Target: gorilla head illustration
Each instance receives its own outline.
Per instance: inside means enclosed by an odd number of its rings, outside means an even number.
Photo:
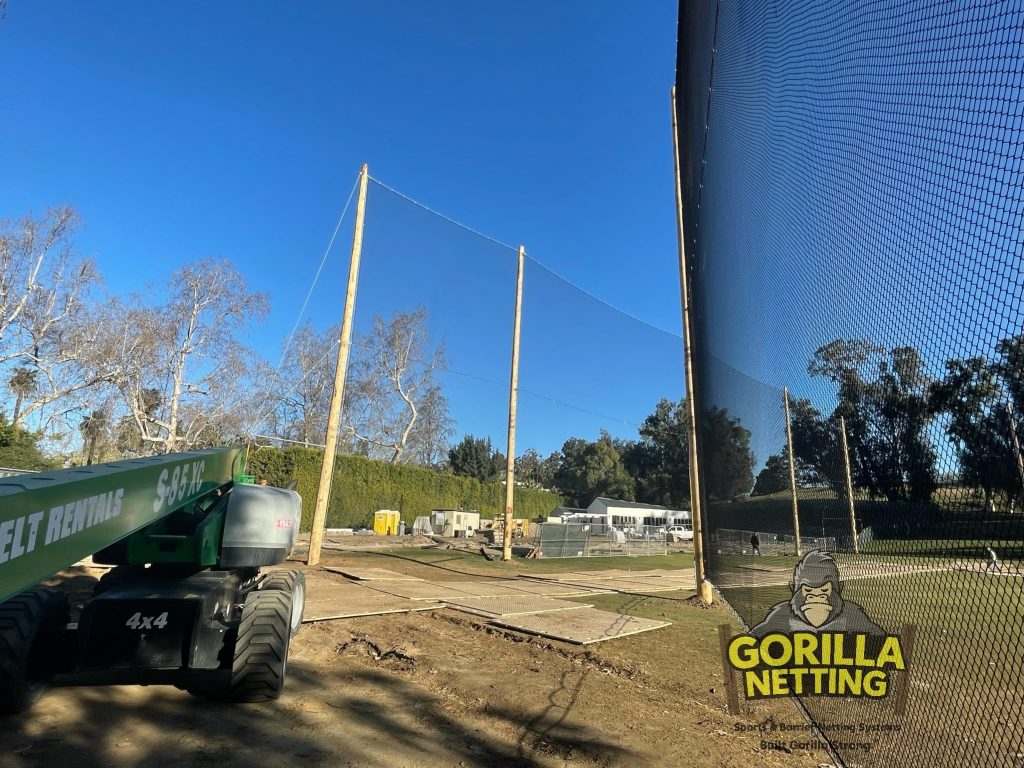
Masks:
[[[771,632],[821,631],[838,632],[862,632],[884,636],[885,631],[869,619],[862,607],[842,598],[843,585],[836,562],[831,555],[824,551],[816,550],[806,554],[796,565],[790,585],[792,595],[789,601],[780,603],[773,607],[763,622],[751,629],[751,634],[761,637]]]
[[[834,616],[838,616],[843,607],[842,592],[842,585],[836,563],[830,555],[821,551],[811,551],[796,566],[790,586],[793,592],[790,604],[794,615],[799,617],[815,628],[820,627]]]

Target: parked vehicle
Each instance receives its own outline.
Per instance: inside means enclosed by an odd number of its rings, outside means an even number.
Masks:
[[[693,533],[691,529],[681,525],[673,525],[668,528],[667,535],[670,542],[691,541],[693,540]]]

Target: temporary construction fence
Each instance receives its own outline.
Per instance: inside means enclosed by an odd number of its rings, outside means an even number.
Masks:
[[[545,523],[539,525],[535,545],[535,551],[539,557],[639,556],[644,555],[661,555],[680,550],[679,546],[672,545],[664,529],[651,526],[645,526],[628,532],[597,523]]]
[[[757,554],[764,555],[796,556],[796,543],[793,535],[771,533],[760,531],[725,529],[718,528],[712,532],[709,539],[712,551],[718,554],[731,554],[754,555],[754,537],[756,537]],[[804,549],[834,552],[837,548],[837,542],[835,537],[802,537],[801,542]]]
[[[766,531],[805,554],[818,534],[833,541],[842,594],[888,633],[914,625],[911,680],[901,695],[874,702],[847,696],[798,696],[836,761],[852,766],[1019,766],[1024,744],[1024,522],[1024,218],[1024,1],[822,3],[753,1],[681,3],[675,109],[678,124],[684,281],[689,299],[699,475],[709,577],[748,626],[758,625],[786,591],[785,564],[750,562],[749,531]],[[775,543],[759,533],[762,553]]]

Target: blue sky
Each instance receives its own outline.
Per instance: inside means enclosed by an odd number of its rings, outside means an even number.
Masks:
[[[276,361],[361,163],[369,162],[372,176],[503,242],[526,245],[530,255],[593,294],[659,327],[677,331],[679,324],[668,91],[674,78],[676,4],[667,0],[638,3],[325,2],[288,5],[267,2],[75,4],[11,0],[0,28],[0,71],[5,72],[4,119],[0,123],[0,216],[16,216],[60,203],[74,203],[86,224],[78,240],[82,252],[96,257],[112,293],[140,290],[192,259],[213,255],[231,258],[255,289],[270,294],[273,314],[250,340],[268,358]],[[677,397],[678,341],[610,312],[554,282],[543,305],[551,319],[533,333],[546,340],[524,364],[524,387],[614,418],[610,420],[551,405],[530,410],[519,446],[551,450],[570,434],[594,436],[601,426],[626,434],[653,408],[656,392]],[[483,275],[508,255],[441,229],[433,253],[459,242],[467,255],[458,282],[424,300],[450,350],[472,337],[459,334],[486,315],[506,345],[509,287],[473,291],[484,281],[464,267],[479,255]],[[345,223],[310,308],[310,320],[320,328],[337,321],[351,224]],[[494,409],[508,396],[497,386],[479,384],[480,397],[456,391],[460,431],[503,433]],[[598,368],[613,365],[647,369],[645,387],[599,383]],[[381,273],[409,282],[414,252],[393,249],[380,258]],[[410,212],[398,205],[390,222],[368,216],[368,257],[376,232],[403,227]],[[503,383],[508,372],[483,356],[466,373]],[[593,338],[615,339],[614,360],[598,360]],[[456,309],[471,292],[484,311],[473,319]],[[358,308],[363,321],[388,303],[367,299]]]

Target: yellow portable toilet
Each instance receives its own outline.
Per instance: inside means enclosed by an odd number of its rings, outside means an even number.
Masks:
[[[378,510],[374,515],[374,521],[373,530],[376,535],[398,535],[398,531],[400,512],[393,510]]]

